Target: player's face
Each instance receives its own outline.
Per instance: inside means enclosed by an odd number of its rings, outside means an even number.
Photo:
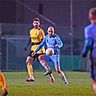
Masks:
[[[93,17],[91,13],[89,13],[89,19],[90,21],[93,20]]]
[[[40,22],[38,21],[33,21],[33,24],[34,28],[38,28],[40,26]]]
[[[93,16],[90,11],[89,14],[89,18],[90,22],[96,22],[96,16],[95,15]]]
[[[53,36],[54,34],[54,28],[50,27],[49,29],[48,27],[48,32],[49,36]]]

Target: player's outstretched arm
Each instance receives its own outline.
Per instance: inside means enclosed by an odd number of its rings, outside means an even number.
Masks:
[[[60,48],[63,46],[63,43],[59,36],[57,36],[56,39],[57,45],[56,43],[55,47]]]

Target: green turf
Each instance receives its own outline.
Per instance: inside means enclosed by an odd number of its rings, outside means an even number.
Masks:
[[[27,73],[25,72],[6,72],[5,74],[4,72],[6,79],[9,95],[7,96],[94,96],[94,95],[91,88],[91,81],[88,73],[84,72],[67,72],[65,73],[68,79],[69,83],[69,85],[64,85],[62,81],[56,73],[54,73],[54,75],[56,79],[56,84],[52,85],[49,81],[49,78],[41,75],[44,73],[40,72],[34,72],[35,78],[36,78],[35,82],[31,82],[29,83],[25,81],[26,77],[27,77]]]

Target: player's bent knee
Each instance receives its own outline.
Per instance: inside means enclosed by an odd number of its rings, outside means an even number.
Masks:
[[[28,56],[26,60],[26,64],[31,64],[33,62],[33,58],[29,56]]]
[[[39,61],[44,60],[45,60],[45,57],[42,55],[41,55],[38,57]]]

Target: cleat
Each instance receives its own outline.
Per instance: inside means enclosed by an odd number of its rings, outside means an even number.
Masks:
[[[68,82],[67,81],[63,82],[67,85],[68,85]]]
[[[51,74],[52,72],[53,71],[49,70],[47,71],[42,75],[46,76]]]
[[[7,90],[5,90],[7,89],[3,90],[0,96],[7,96],[8,94]]]
[[[28,82],[34,82],[34,77],[29,77],[25,80]]]

